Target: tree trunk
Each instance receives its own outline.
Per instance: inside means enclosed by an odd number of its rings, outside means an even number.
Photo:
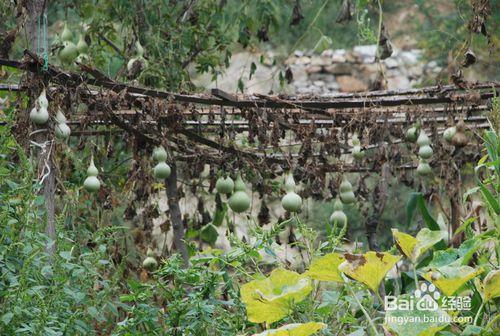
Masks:
[[[173,229],[174,237],[174,241],[175,249],[180,252],[183,259],[186,267],[189,265],[189,257],[185,241],[185,237],[184,230],[181,213],[179,205],[179,200],[177,186],[177,179],[176,164],[172,162],[171,169],[171,173],[170,177],[166,181],[166,191],[167,195],[171,221]]]
[[[48,244],[47,253],[54,254],[56,247],[55,242],[56,238],[55,219],[55,172],[53,164],[53,140],[50,136],[50,121],[44,126],[47,130],[36,133],[33,140],[43,148],[37,148],[36,161],[38,165],[38,177],[43,184],[42,192],[45,200],[46,216],[46,226],[45,231],[47,235],[53,242]],[[26,0],[27,17],[26,28],[27,40],[29,44],[29,49],[36,54],[38,47],[37,43],[43,41],[38,41],[38,34],[39,20],[41,20],[45,10],[45,0]],[[43,77],[36,73],[27,75],[28,85],[33,90],[30,90],[30,101],[33,103],[40,92],[40,89],[44,86]],[[31,109],[32,105],[28,109],[27,114]]]

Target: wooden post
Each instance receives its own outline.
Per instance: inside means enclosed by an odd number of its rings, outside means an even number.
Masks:
[[[174,161],[171,165],[171,173],[170,177],[166,179],[166,193],[167,193],[170,216],[174,237],[174,241],[175,249],[180,252],[184,262],[184,266],[187,267],[189,264],[189,257],[185,240],[185,236],[181,213],[179,205],[179,200],[177,186],[177,176],[176,165]]]

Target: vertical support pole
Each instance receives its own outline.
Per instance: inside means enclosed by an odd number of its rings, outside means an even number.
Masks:
[[[173,230],[174,237],[174,241],[175,249],[180,252],[184,262],[184,266],[187,267],[189,264],[189,257],[185,240],[185,235],[179,203],[179,199],[177,185],[177,174],[175,161],[171,163],[171,173],[170,177],[166,179],[166,191],[167,195],[171,221]]]

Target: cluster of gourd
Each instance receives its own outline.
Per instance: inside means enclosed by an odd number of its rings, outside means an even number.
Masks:
[[[153,174],[155,178],[161,180],[169,178],[171,174],[171,170],[170,166],[166,163],[167,157],[167,153],[164,147],[162,146],[157,146],[153,151],[153,159],[157,161],[157,163],[154,168],[153,170]]]
[[[240,174],[238,174],[235,183],[230,176],[220,176],[216,182],[216,189],[219,194],[223,194],[229,197],[228,202],[229,207],[236,213],[241,213],[249,209],[251,201],[250,197],[248,195],[245,191],[245,184],[242,179]]]
[[[357,134],[355,133],[354,132],[352,139],[353,148],[352,149],[352,153],[353,157],[357,160],[361,160],[364,156],[365,154],[363,150],[361,148],[361,144]]]
[[[128,62],[127,65],[127,69],[129,73],[129,74],[134,71],[132,70],[135,68],[141,69],[145,67],[147,63],[146,59],[144,57],[144,49],[138,40],[135,44],[136,53],[135,57],[131,58]],[[137,61],[139,64],[135,65]]]
[[[75,60],[81,63],[85,63],[89,61],[89,57],[87,53],[88,49],[88,46],[82,34],[80,34],[79,39],[76,45],[73,42],[73,34],[69,28],[66,22],[64,25],[63,31],[61,32],[60,39],[62,43],[62,47],[59,51],[58,56],[59,60],[64,64],[72,64]]]
[[[418,155],[419,157],[419,163],[417,167],[417,173],[420,175],[427,175],[432,173],[432,169],[428,162],[433,154],[433,150],[431,146],[431,141],[424,129],[420,129],[420,124],[417,123],[407,130],[406,135],[406,140],[410,142],[416,142],[419,147]],[[447,143],[457,147],[462,147],[468,144],[468,139],[465,133],[465,124],[462,118],[455,126],[448,127],[443,133],[443,138]]]

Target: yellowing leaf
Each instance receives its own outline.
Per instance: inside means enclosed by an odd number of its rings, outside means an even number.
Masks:
[[[365,284],[373,291],[377,291],[381,282],[385,277],[388,271],[400,260],[401,256],[395,256],[385,252],[383,253],[370,251],[362,255],[344,254],[345,261],[339,266],[339,270],[341,271],[351,278]]]
[[[443,231],[432,231],[427,228],[424,228],[420,230],[415,238],[408,234],[401,232],[396,229],[392,229],[392,232],[399,250],[414,263],[418,260],[418,258],[434,245],[443,239]]]
[[[338,266],[345,260],[343,256],[337,253],[330,253],[314,260],[311,264],[310,269],[304,274],[315,280],[328,281],[332,281],[343,282],[343,277],[342,279],[341,273],[338,269]]]
[[[452,266],[444,266],[437,269],[432,270],[422,275],[427,280],[433,283],[444,295],[449,296],[453,295],[454,293],[468,281],[475,277],[479,274],[483,272],[483,269],[475,269],[471,267],[467,266],[456,267]]]
[[[253,336],[307,336],[312,335],[321,330],[325,328],[327,325],[323,323],[313,322],[309,322],[304,324],[298,323],[285,325],[277,329],[270,329],[258,334],[254,334]]]
[[[242,286],[240,290],[241,297],[246,306],[248,320],[252,322],[259,323],[265,322],[270,323],[277,321],[288,315],[292,309],[292,305],[305,299],[312,289],[311,280],[307,277],[294,272],[282,269],[276,269],[271,273],[269,277],[259,280],[254,280]]]
[[[500,270],[493,270],[485,277],[483,285],[484,295],[485,300],[488,301],[495,298],[500,297]]]

